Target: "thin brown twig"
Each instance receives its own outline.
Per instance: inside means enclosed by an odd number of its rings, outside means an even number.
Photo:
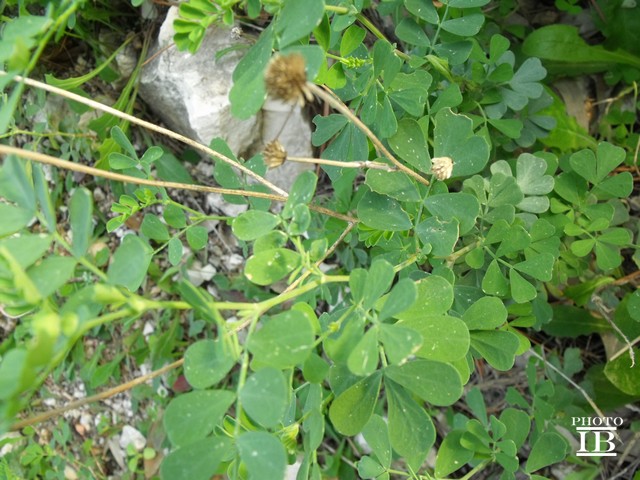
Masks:
[[[287,192],[268,181],[245,166],[206,146],[194,140],[168,129],[140,119],[98,102],[67,91],[32,79],[14,75],[13,80],[40,89],[47,91],[107,113],[147,129],[161,134],[179,141],[204,153],[214,157],[238,169],[244,173],[283,197],[288,197]],[[0,72],[0,75],[6,75],[6,72]]]
[[[17,422],[10,427],[10,431],[16,431],[31,425],[37,424],[64,413],[65,412],[78,408],[87,404],[92,403],[106,399],[133,388],[182,365],[185,359],[181,359],[159,369],[107,390],[94,395],[70,402],[65,405]]]
[[[596,413],[599,417],[604,417],[604,413],[597,405],[594,401],[584,389],[579,385],[575,382],[563,372],[532,349],[528,351],[534,356],[543,362],[545,366],[546,366],[553,370],[579,391],[592,408]],[[619,440],[618,434],[614,432],[616,436]]]
[[[5,145],[0,145],[0,154],[14,154],[20,157],[61,168],[111,180],[127,183],[175,189],[249,197],[262,198],[280,202],[287,202],[286,197],[269,193],[239,190],[216,187],[165,181],[144,179],[99,169],[61,159],[44,154]],[[351,216],[341,214],[317,205],[309,205],[309,209],[350,223],[359,221]]]
[[[346,106],[343,102],[311,82],[307,82],[306,85],[312,93],[319,97],[345,116],[365,134],[371,141],[379,152],[389,160],[400,170],[425,185],[429,185],[429,181],[416,172],[407,167],[398,160],[384,145],[370,129]]]
[[[609,324],[612,328],[622,339],[626,346],[623,350],[628,350],[631,362],[631,367],[635,367],[635,352],[633,351],[632,344],[627,336],[613,320],[610,315],[611,311],[604,303],[601,297],[594,294],[591,299],[591,300],[598,310],[601,315]]]
[[[618,286],[620,285],[624,285],[633,281],[638,277],[640,277],[640,270],[637,270],[629,274],[614,281],[613,284]]]
[[[301,163],[324,165],[334,166],[342,168],[363,168],[387,171],[388,172],[395,172],[400,170],[398,168],[381,162],[371,161],[354,161],[346,162],[317,158],[311,158],[287,156],[286,160]]]

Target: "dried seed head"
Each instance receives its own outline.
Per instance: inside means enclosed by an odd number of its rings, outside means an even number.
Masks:
[[[278,140],[274,140],[266,145],[263,151],[263,155],[266,165],[270,168],[274,168],[278,167],[283,164],[287,157],[287,153],[284,147]]]
[[[432,166],[431,170],[434,176],[439,180],[445,180],[451,177],[453,168],[453,160],[449,157],[436,157],[432,159]]]
[[[307,84],[307,80],[305,68],[305,61],[303,56],[296,53],[284,56],[278,54],[272,58],[267,67],[265,74],[265,83],[267,92],[273,97],[291,103],[297,103],[303,106],[306,100],[310,102],[313,98]]]

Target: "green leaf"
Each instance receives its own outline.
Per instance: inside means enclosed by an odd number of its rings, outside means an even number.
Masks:
[[[221,462],[228,459],[233,449],[232,439],[225,437],[211,437],[192,442],[186,447],[180,448],[170,453],[162,462],[160,469],[161,478],[164,480],[170,480],[180,478],[188,478],[194,480],[209,480],[216,472]]]
[[[232,223],[232,229],[234,234],[241,240],[249,241],[254,240],[274,229],[279,222],[279,218],[270,213],[256,210],[250,210],[243,213],[234,219]]]
[[[134,235],[126,235],[122,242],[113,255],[107,273],[108,283],[115,285],[121,285],[132,291],[138,290],[146,275],[153,254],[151,248],[145,241]]]
[[[486,140],[481,136],[473,134],[473,120],[461,114],[454,114],[450,108],[444,108],[437,113],[434,120],[434,157],[449,156],[454,162],[452,177],[468,176],[481,171],[485,166],[489,158],[489,146]]]
[[[457,430],[453,430],[444,437],[437,454],[435,468],[435,473],[438,478],[446,477],[463,467],[467,462],[471,461],[474,455],[472,451],[461,446],[460,442],[464,432]]]
[[[523,123],[519,120],[515,119],[488,119],[488,123],[495,127],[495,128],[508,137],[514,139],[520,138],[522,131],[523,127]]]
[[[363,300],[363,308],[368,309],[372,308],[381,296],[388,290],[392,283],[395,276],[395,273],[392,265],[385,260],[380,259],[373,262],[368,272],[367,283],[364,291]]]
[[[482,297],[470,306],[463,314],[462,319],[466,324],[469,330],[491,330],[501,326],[507,321],[507,310],[502,301],[495,297]]]
[[[190,184],[194,183],[193,179],[189,173],[183,165],[175,156],[168,152],[165,152],[159,159],[155,161],[154,165],[156,169],[158,178],[167,181],[177,182]]]
[[[405,278],[398,281],[389,294],[383,297],[384,302],[378,316],[379,320],[383,321],[394,316],[399,313],[405,310],[415,303],[417,299],[417,289],[414,282],[407,278]]]
[[[254,355],[254,360],[268,366],[282,369],[292,367],[305,361],[308,356],[313,345],[314,337],[313,327],[305,314],[296,310],[290,310],[274,316],[263,325],[261,329],[255,332],[250,338],[248,346],[249,351]]]
[[[379,477],[385,473],[387,469],[381,465],[375,460],[368,456],[363,456],[357,463],[357,468],[358,474],[361,478],[366,479],[374,479]]]
[[[546,195],[552,191],[554,184],[553,177],[549,175],[545,175],[547,168],[547,164],[543,159],[527,153],[523,153],[518,157],[516,165],[516,173],[517,183],[524,195]]]
[[[425,245],[431,245],[431,254],[435,257],[445,257],[451,254],[460,236],[459,231],[459,225],[458,220],[454,219],[450,221],[444,221],[437,217],[429,217],[424,221],[419,223],[416,227],[416,234],[420,240]]]
[[[165,208],[163,212],[163,217],[168,225],[174,228],[180,229],[186,227],[186,218],[184,210],[173,204],[168,204]]]
[[[630,357],[628,351],[614,359],[607,362],[604,369],[604,373],[608,380],[617,388],[626,394],[634,396],[640,396],[640,368],[637,364],[633,365]],[[634,348],[634,353],[637,359],[640,355],[640,349]]]
[[[284,377],[281,371],[268,367],[259,370],[247,378],[246,382],[240,392],[240,400],[244,409],[250,417],[266,428],[275,428],[282,420],[289,402],[287,385]]]
[[[366,31],[363,29],[355,25],[352,25],[343,33],[342,38],[340,45],[340,54],[342,57],[346,57],[361,45],[366,35]]]
[[[132,144],[126,135],[123,131],[119,126],[114,126],[110,132],[113,139],[128,155],[130,157],[137,160],[138,159],[136,151]]]
[[[35,286],[36,286],[42,298],[45,298],[52,294],[65,283],[70,279],[74,272],[76,264],[75,258],[52,255],[46,258],[41,262],[36,265],[29,268],[27,273]]]
[[[401,321],[398,325],[403,327],[407,327],[419,333],[423,338],[422,346],[417,350],[416,355],[420,357],[443,362],[448,362],[462,359],[468,352],[470,343],[469,330],[463,321],[455,317],[444,315],[430,315],[424,314],[420,316]]]
[[[548,466],[562,461],[566,457],[567,443],[562,436],[554,432],[545,432],[540,435],[533,446],[525,465],[525,471],[528,473],[534,472]]]
[[[380,329],[379,338],[384,347],[385,353],[392,365],[400,364],[406,361],[410,356],[415,354],[423,342],[421,335],[417,331],[395,324],[380,324]]]
[[[490,180],[489,187],[488,206],[493,207],[497,207],[507,205],[517,205],[525,198],[517,183],[515,178],[511,176],[507,176],[501,173],[494,173]]]
[[[36,196],[42,212],[42,221],[44,226],[51,232],[56,231],[56,213],[47,181],[41,165],[39,164],[32,164],[32,175]]]
[[[454,295],[452,285],[443,278],[435,275],[432,275],[416,282],[418,300],[409,308],[395,315],[396,318],[403,320],[417,320],[422,317],[428,315],[435,315],[447,312],[453,304]]]
[[[280,36],[279,41],[280,49],[311,33],[320,23],[324,14],[324,0],[299,0],[293,1],[289,0],[284,2],[284,6],[279,15],[276,22],[276,34]]]
[[[363,196],[358,204],[357,210],[359,219],[366,225],[377,230],[390,231],[403,231],[411,228],[412,224],[408,215],[402,208],[398,202],[386,196],[380,195],[374,192],[368,191]]]
[[[494,259],[489,266],[482,281],[482,289],[486,294],[501,297],[506,297],[509,291],[509,286],[506,278],[502,272],[500,267],[496,259]]]
[[[515,269],[536,279],[542,281],[550,281],[552,277],[552,272],[555,259],[550,253],[541,253],[529,259],[514,265]]]
[[[629,196],[633,190],[633,183],[634,185],[633,177],[630,172],[622,172],[607,178],[594,187],[593,192],[599,199],[604,200],[612,198],[625,198]]]
[[[637,290],[628,296],[629,300],[627,305],[627,309],[631,317],[635,320],[640,322],[640,290]]]
[[[415,120],[408,118],[402,118],[398,123],[398,127],[396,133],[388,139],[389,146],[399,157],[423,173],[428,173],[431,167],[431,163],[423,132],[419,125]]]
[[[141,232],[147,237],[153,240],[164,242],[168,241],[170,238],[169,232],[167,227],[155,214],[147,213],[144,217],[141,226]]]
[[[500,420],[506,427],[506,432],[503,439],[513,441],[517,449],[521,448],[524,444],[529,434],[531,426],[531,420],[528,414],[524,411],[513,408],[506,408],[500,415]]]
[[[378,364],[378,337],[376,328],[370,328],[361,338],[351,351],[347,361],[347,365],[350,371],[356,375],[363,376],[370,375],[375,371]]]
[[[283,218],[288,219],[293,215],[293,209],[300,204],[308,204],[311,200],[315,192],[317,181],[317,177],[314,172],[307,170],[299,175],[296,179],[292,187],[282,213]]]
[[[367,423],[362,432],[363,436],[367,442],[378,461],[387,468],[390,466],[392,457],[391,452],[391,447],[387,424],[381,416],[374,414]]]
[[[471,332],[471,348],[478,353],[492,366],[497,370],[502,371],[506,371],[512,368],[515,360],[515,356],[520,344],[517,336],[510,332],[498,330],[476,330]]]
[[[445,406],[452,405],[462,396],[463,390],[462,382],[458,371],[449,364],[422,359],[412,361],[400,366],[390,366],[385,368],[384,375],[406,388],[423,400],[437,406]]]
[[[172,399],[165,411],[163,420],[166,433],[173,446],[183,447],[203,438],[210,434],[234,401],[235,396],[232,392],[220,390],[205,390],[186,393]]]
[[[125,155],[118,152],[111,152],[108,157],[109,161],[109,165],[111,169],[116,170],[122,170],[132,168],[136,168],[139,163],[137,160]]]
[[[10,154],[5,160],[0,171],[0,196],[7,200],[14,203],[19,207],[28,210],[31,214],[35,213],[36,203],[36,193],[32,182],[31,175],[27,174],[25,162]]]
[[[533,285],[526,280],[514,269],[510,269],[509,274],[511,285],[511,293],[513,298],[516,303],[525,303],[535,299],[538,293],[534,285]]]
[[[373,169],[369,169],[366,174],[365,182],[371,190],[377,193],[389,196],[403,202],[417,202],[422,199],[416,186],[404,172],[387,172]]]
[[[427,209],[432,215],[438,216],[442,220],[449,221],[455,218],[460,222],[460,236],[468,233],[475,225],[476,219],[480,212],[480,206],[478,201],[475,196],[465,193],[446,193],[432,195],[426,198],[424,202]]]
[[[480,30],[484,22],[484,15],[480,13],[474,13],[457,18],[446,20],[440,25],[443,30],[456,35],[469,37],[477,34]]]
[[[228,373],[235,363],[235,358],[229,347],[220,339],[216,340],[206,339],[197,342],[189,346],[184,355],[184,373],[187,380],[191,386],[197,389],[204,389],[219,383]]]
[[[405,6],[409,12],[421,19],[426,21],[434,25],[439,23],[439,18],[436,10],[432,2],[428,0],[405,0]]]
[[[4,203],[0,203],[0,216],[3,220],[0,224],[0,236],[5,236],[10,235],[19,231],[23,228],[30,222],[34,215],[32,212],[26,209]]]
[[[193,226],[187,230],[186,233],[187,242],[191,248],[196,251],[203,249],[207,245],[208,241],[208,232],[206,228],[201,226]]]
[[[598,267],[603,270],[608,270],[619,267],[622,263],[623,259],[619,252],[619,248],[597,241],[595,246],[596,262]]]
[[[423,28],[410,17],[406,17],[399,22],[395,29],[395,33],[398,38],[404,42],[421,47],[430,47],[430,41]]]
[[[576,27],[558,24],[541,27],[533,31],[525,40],[522,47],[523,53],[530,57],[537,57],[546,61],[545,64],[554,71],[572,72],[576,73],[599,72],[611,69],[618,64],[629,65],[640,68],[640,58],[622,50],[607,50],[601,45],[588,45],[580,36]]]
[[[296,252],[283,248],[276,248],[261,251],[248,259],[245,266],[245,276],[253,283],[259,285],[269,285],[281,279],[296,268],[300,262],[300,255]]]
[[[587,255],[591,252],[595,245],[596,241],[595,239],[589,238],[590,239],[577,240],[571,243],[570,248],[571,252],[575,255],[579,257],[583,257]]]
[[[271,56],[273,44],[273,28],[267,28],[260,36],[258,40],[241,59],[233,73],[233,86],[229,94],[232,114],[240,119],[247,119],[259,111],[266,97],[263,73]]]
[[[256,431],[244,433],[237,438],[237,445],[240,457],[244,463],[248,471],[250,480],[271,479],[279,479],[284,478],[287,461],[286,452],[284,447],[280,441],[274,436],[265,432]]]
[[[359,381],[337,396],[330,406],[329,413],[329,417],[337,431],[344,435],[351,436],[355,435],[361,432],[371,417],[378,397],[381,383],[381,372],[378,371],[373,374]]]
[[[399,454],[414,468],[420,465],[435,442],[435,429],[430,417],[421,406],[416,403],[402,387],[392,381],[385,381],[385,390],[387,394],[389,435],[392,447]]]

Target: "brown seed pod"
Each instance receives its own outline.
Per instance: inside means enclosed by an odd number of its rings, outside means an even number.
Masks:
[[[271,60],[268,65],[265,74],[265,83],[267,92],[274,98],[278,99],[291,103],[297,103],[303,106],[306,100],[310,101],[314,98],[307,86],[307,80],[305,68],[305,61],[303,56],[297,53],[286,55],[276,54]]]
[[[273,140],[266,145],[263,151],[263,155],[266,165],[270,168],[274,168],[278,167],[283,164],[287,157],[287,153],[285,149],[281,143],[277,140]]]

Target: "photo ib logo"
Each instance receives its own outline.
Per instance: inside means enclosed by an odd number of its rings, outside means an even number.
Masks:
[[[616,431],[618,427],[622,426],[624,420],[620,417],[572,417],[572,425],[576,430],[579,435],[580,441],[580,447],[576,454],[578,456],[618,456],[615,451],[616,445],[614,439],[618,438]]]

